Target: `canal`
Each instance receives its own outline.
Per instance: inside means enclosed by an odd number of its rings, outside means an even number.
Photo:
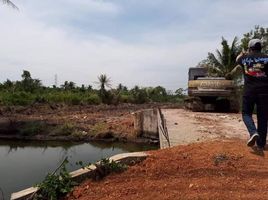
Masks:
[[[84,163],[93,163],[103,158],[112,156],[116,154],[128,152],[142,151],[152,149],[157,149],[158,147],[149,145],[129,143],[118,143],[96,142],[84,143],[62,142],[53,142],[21,141],[0,140],[0,200],[3,196],[5,200],[10,198],[11,193],[30,187],[42,181],[48,172],[53,172],[66,156],[68,157],[69,163],[67,167],[70,172],[79,168],[81,168],[74,163],[81,161]]]

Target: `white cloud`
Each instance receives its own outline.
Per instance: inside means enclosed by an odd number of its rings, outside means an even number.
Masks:
[[[129,44],[110,38],[97,36],[88,38],[84,40],[72,37],[60,29],[50,28],[20,16],[15,16],[10,25],[5,25],[3,21],[0,21],[0,26],[4,27],[4,31],[0,32],[0,42],[5,48],[0,48],[0,66],[5,69],[5,73],[0,74],[2,80],[8,77],[15,79],[19,78],[21,71],[25,68],[31,71],[34,76],[42,79],[47,84],[53,84],[53,80],[54,74],[58,74],[59,80],[72,80],[80,84],[85,83],[92,84],[100,73],[107,73],[114,80],[114,84],[121,82],[130,86],[137,85],[153,85],[172,84],[174,88],[181,78],[185,80],[185,69],[191,65],[195,65],[194,61],[199,55],[205,56],[206,50],[200,51],[201,47],[208,44],[194,42],[181,45],[176,44],[172,45],[167,45],[143,44],[139,43],[135,44]],[[172,80],[167,81],[162,81],[170,73],[177,73],[176,81],[172,83]],[[15,22],[20,18],[20,23]],[[8,38],[4,37],[9,34]]]
[[[157,26],[158,20],[155,20],[156,26],[148,28],[146,23],[141,25],[139,32],[132,33],[128,28],[133,23],[133,13],[138,15],[138,10],[142,3],[136,3],[126,8],[125,4],[120,1],[74,0],[56,0],[40,1],[26,0],[18,3],[22,11],[18,12],[1,6],[0,21],[0,45],[0,67],[2,71],[0,81],[9,78],[13,80],[20,79],[20,75],[23,69],[29,70],[35,78],[40,78],[45,84],[50,85],[54,84],[54,77],[56,73],[61,84],[64,80],[70,80],[80,84],[92,84],[96,81],[99,74],[106,73],[113,81],[114,86],[121,83],[131,87],[135,85],[148,86],[162,85],[173,90],[179,87],[187,87],[187,69],[194,66],[201,60],[205,58],[208,51],[213,51],[219,46],[222,35],[232,40],[235,35],[249,31],[254,25],[259,23],[265,26],[265,9],[268,5],[265,1],[248,1],[240,6],[241,1],[236,2],[226,1],[209,2],[193,6],[193,1],[178,6],[178,12],[183,12],[184,19],[174,17],[166,18],[174,20],[169,23],[164,20]],[[89,21],[98,25],[93,30],[82,23]],[[163,1],[157,0],[155,6],[160,8]],[[248,15],[247,10],[254,11],[253,17]],[[172,7],[178,4],[171,0],[163,3],[173,2]],[[143,18],[134,20],[138,25]],[[155,19],[151,15],[146,21],[150,24],[150,18]],[[122,19],[122,14],[130,19]],[[113,27],[108,26],[110,22],[114,23]],[[128,12],[132,12],[132,16],[127,16]],[[199,11],[207,6],[207,10]],[[168,6],[163,12],[168,12]],[[170,15],[175,17],[177,12]],[[98,31],[100,27],[105,29]]]
[[[25,12],[30,11],[36,16],[40,15],[45,17],[47,15],[60,16],[69,15],[74,16],[78,16],[84,13],[98,13],[103,15],[104,14],[117,14],[121,12],[121,7],[116,4],[111,2],[98,0],[61,0],[53,1],[55,0],[38,1],[26,0],[22,2],[18,2],[18,4],[21,8],[21,11]]]

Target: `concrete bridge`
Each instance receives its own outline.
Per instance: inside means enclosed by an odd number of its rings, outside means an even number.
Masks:
[[[245,127],[242,121],[240,114],[212,113],[197,113],[189,111],[182,109],[152,109],[139,112],[140,117],[138,122],[136,119],[134,124],[139,124],[137,131],[144,135],[141,136],[159,138],[160,144],[160,149],[171,147],[178,145],[186,144],[210,140],[218,138],[224,139],[231,138],[239,138],[243,139],[247,138],[247,132]]]

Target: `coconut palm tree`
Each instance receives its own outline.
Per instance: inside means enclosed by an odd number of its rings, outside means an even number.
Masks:
[[[109,78],[104,74],[102,74],[99,76],[98,77],[99,82],[98,82],[100,89],[100,91],[106,91],[105,87],[111,87],[111,83],[109,82],[111,82],[110,78]]]
[[[102,102],[102,103],[106,103],[109,104],[111,100],[111,94],[108,90],[107,92],[105,87],[109,87],[110,89],[111,85],[110,82],[111,82],[110,78],[109,78],[104,74],[100,74],[102,75],[98,76],[98,83],[100,88],[99,93],[99,97],[101,98]]]
[[[118,93],[123,92],[128,92],[128,88],[122,84],[120,82],[116,89]]]
[[[71,90],[75,89],[75,85],[77,85],[75,83],[71,81],[69,82],[70,81],[65,81],[63,85],[61,85],[61,89],[62,88],[65,90]]]
[[[212,53],[208,53],[208,57],[207,58],[203,64],[204,67],[208,68],[210,75],[213,75],[223,77],[227,75],[229,73],[235,68],[236,64],[236,58],[240,52],[241,48],[238,44],[238,39],[239,38],[235,37],[230,47],[227,40],[223,38],[221,43],[222,47],[221,50],[216,49],[216,56]]]
[[[2,0],[3,3],[8,5],[15,9],[19,9],[18,8],[12,1],[8,0]]]

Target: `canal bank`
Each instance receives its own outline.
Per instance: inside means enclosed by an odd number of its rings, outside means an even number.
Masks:
[[[65,105],[54,107],[47,104],[36,105],[21,107],[23,106],[12,106],[0,107],[0,139],[38,140],[73,141],[87,142],[96,140],[115,141],[147,143],[159,141],[146,137],[149,135],[145,132],[141,132],[137,131],[138,126],[134,125],[137,115],[134,114],[150,109],[165,108],[177,107],[180,105],[170,104],[154,104],[145,104],[137,105],[131,104],[109,105],[74,106],[69,106]]]
[[[110,142],[93,142],[87,143],[65,142],[22,141],[4,140],[0,140],[0,187],[4,194],[5,199],[9,199],[11,193],[30,187],[42,181],[47,173],[54,171],[66,156],[68,156],[69,162],[67,167],[69,172],[76,170],[81,167],[74,164],[78,161],[83,161],[83,163],[93,163],[103,158],[110,157],[117,154],[129,152],[144,151],[150,149],[155,149],[159,146],[154,146],[142,144]]]
[[[157,141],[159,141],[159,135],[165,134],[166,127],[165,126],[165,120],[160,109],[148,109],[133,113],[132,114],[134,118],[134,131],[137,137]],[[13,199],[24,199],[25,195],[29,194],[35,190],[35,188],[30,188],[32,189],[27,189],[23,191],[15,193],[13,193]],[[156,149],[151,146],[147,149],[144,145],[142,150],[136,148],[132,150],[135,151],[143,151],[151,149]],[[124,158],[128,160],[135,161],[136,157],[132,157],[129,155]],[[79,173],[78,171],[78,176],[89,177],[84,175],[84,173],[89,173],[88,171],[84,172],[83,171],[81,176],[80,172],[82,170],[84,169],[80,169]],[[70,173],[73,174],[76,178],[77,174],[76,172],[75,172]],[[142,158],[146,157],[144,153],[143,152]],[[126,143],[128,147],[132,146],[128,143]],[[102,156],[102,158],[106,158],[110,156],[108,156]],[[113,149],[114,151],[114,147],[113,145]],[[113,154],[114,155],[117,153]],[[138,158],[139,160],[139,155]]]

